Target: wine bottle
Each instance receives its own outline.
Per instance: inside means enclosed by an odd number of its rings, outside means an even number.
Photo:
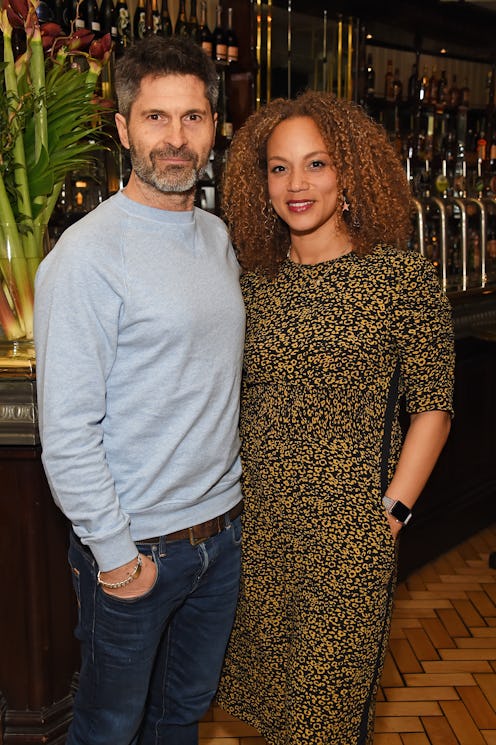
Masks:
[[[468,108],[470,104],[470,89],[468,85],[468,81],[465,77],[464,83],[460,90],[460,105]]]
[[[227,59],[228,63],[236,63],[238,60],[238,56],[239,50],[237,37],[234,31],[233,26],[233,10],[230,6],[228,9],[228,25],[226,34],[227,54]]]
[[[410,75],[408,79],[408,86],[407,95],[409,103],[413,103],[418,101],[419,86],[417,64],[416,66],[415,62],[412,66],[412,70]]]
[[[452,84],[448,92],[448,100],[451,107],[455,108],[459,105],[460,101],[460,91],[457,84],[457,78],[456,74],[453,74],[452,79]]]
[[[145,19],[146,12],[144,2],[146,0],[138,0],[133,19],[133,32],[134,40],[137,41],[145,37],[146,24]]]
[[[403,101],[402,100],[403,85],[400,76],[399,68],[396,66],[392,84],[393,88],[393,98],[396,103]]]
[[[394,101],[393,82],[393,64],[391,58],[387,62],[387,66],[384,83],[384,97],[386,101]]]
[[[117,37],[115,49],[115,53],[117,57],[121,56],[124,51],[131,43],[131,24],[128,6],[126,0],[117,0],[115,8],[114,24],[117,32]]]
[[[439,105],[445,106],[448,101],[448,82],[445,70],[442,70],[438,83],[437,96],[437,101]]]
[[[427,68],[427,66],[424,66],[423,73],[419,83],[419,101],[423,104],[428,102],[429,94],[429,78]]]
[[[213,32],[213,58],[218,62],[227,62],[227,40],[222,25],[222,9],[219,4],[216,9],[216,25]]]
[[[435,65],[432,69],[432,73],[429,79],[429,87],[428,98],[429,102],[434,104],[437,103],[437,99],[439,83],[437,76],[437,69]]]
[[[197,17],[196,4],[197,6],[196,0],[191,0],[190,7],[190,13],[188,23],[188,30],[190,38],[196,43],[199,43],[199,26]]]
[[[162,23],[161,16],[160,12],[158,8],[158,0],[152,0],[152,17],[153,33],[156,35],[161,35],[162,27]]]
[[[62,27],[65,33],[70,34],[73,24],[75,24],[75,21],[77,13],[77,0],[64,0],[63,16],[63,20]]]
[[[145,23],[144,36],[151,36],[154,34],[153,19],[153,15],[152,0],[144,0],[145,6]]]
[[[162,36],[168,37],[172,36],[173,31],[172,24],[168,7],[168,0],[162,0],[161,11],[161,28],[160,32]]]
[[[211,58],[213,54],[213,38],[211,33],[207,24],[207,10],[206,1],[202,0],[201,5],[201,9],[199,33],[199,43],[204,52]]]
[[[80,7],[81,15],[84,22],[84,27],[94,33],[96,38],[101,35],[99,13],[98,5],[96,0],[83,0]]]
[[[373,59],[372,54],[368,54],[367,60],[366,71],[366,99],[372,99],[375,94],[375,71],[373,63]]]
[[[64,7],[63,0],[47,0],[47,3],[51,10],[52,16],[52,20],[63,28],[64,20]]]
[[[116,29],[114,21],[115,18],[113,0],[102,0],[101,2],[99,14],[100,29],[102,36],[108,33],[110,33],[113,40],[116,38]]]
[[[180,37],[189,37],[189,31],[188,24],[186,19],[185,0],[180,0],[179,8],[179,12],[174,31],[174,35]]]

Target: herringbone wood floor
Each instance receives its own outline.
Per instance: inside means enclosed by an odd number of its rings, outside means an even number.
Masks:
[[[496,525],[493,525],[433,562],[418,570],[397,587],[390,644],[378,699],[374,745],[496,745],[496,571],[488,567],[488,554],[496,549]],[[265,740],[252,728],[234,719],[214,706],[200,726],[200,745],[265,745]]]

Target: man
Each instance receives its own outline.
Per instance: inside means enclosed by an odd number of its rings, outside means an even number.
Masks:
[[[44,466],[56,501],[73,525],[69,555],[79,607],[78,637],[82,648],[81,674],[67,745],[196,745],[198,724],[214,694],[234,614],[239,578],[241,493],[237,430],[244,320],[243,304],[238,285],[239,269],[223,223],[216,217],[194,207],[195,188],[213,145],[216,119],[217,79],[214,65],[192,41],[151,37],[130,48],[118,65],[115,82],[119,106],[116,122],[122,145],[130,150],[132,170],[128,185],[68,230],[42,264],[37,275],[35,316],[40,424]]]

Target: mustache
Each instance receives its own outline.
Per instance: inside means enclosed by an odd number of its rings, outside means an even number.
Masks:
[[[151,151],[150,156],[153,160],[154,157],[165,158],[173,158],[177,157],[190,160],[195,164],[197,159],[196,153],[190,150],[186,146],[182,146],[178,148],[171,146],[166,146],[168,147],[158,149],[158,148]]]

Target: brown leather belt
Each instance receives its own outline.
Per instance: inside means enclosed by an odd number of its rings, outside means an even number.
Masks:
[[[226,516],[222,514],[205,522],[161,536],[137,540],[136,543],[154,544],[159,542],[163,537],[168,541],[189,540],[192,545],[196,545],[222,532],[226,527]],[[235,520],[243,511],[243,499],[238,504],[227,513],[230,521]]]

